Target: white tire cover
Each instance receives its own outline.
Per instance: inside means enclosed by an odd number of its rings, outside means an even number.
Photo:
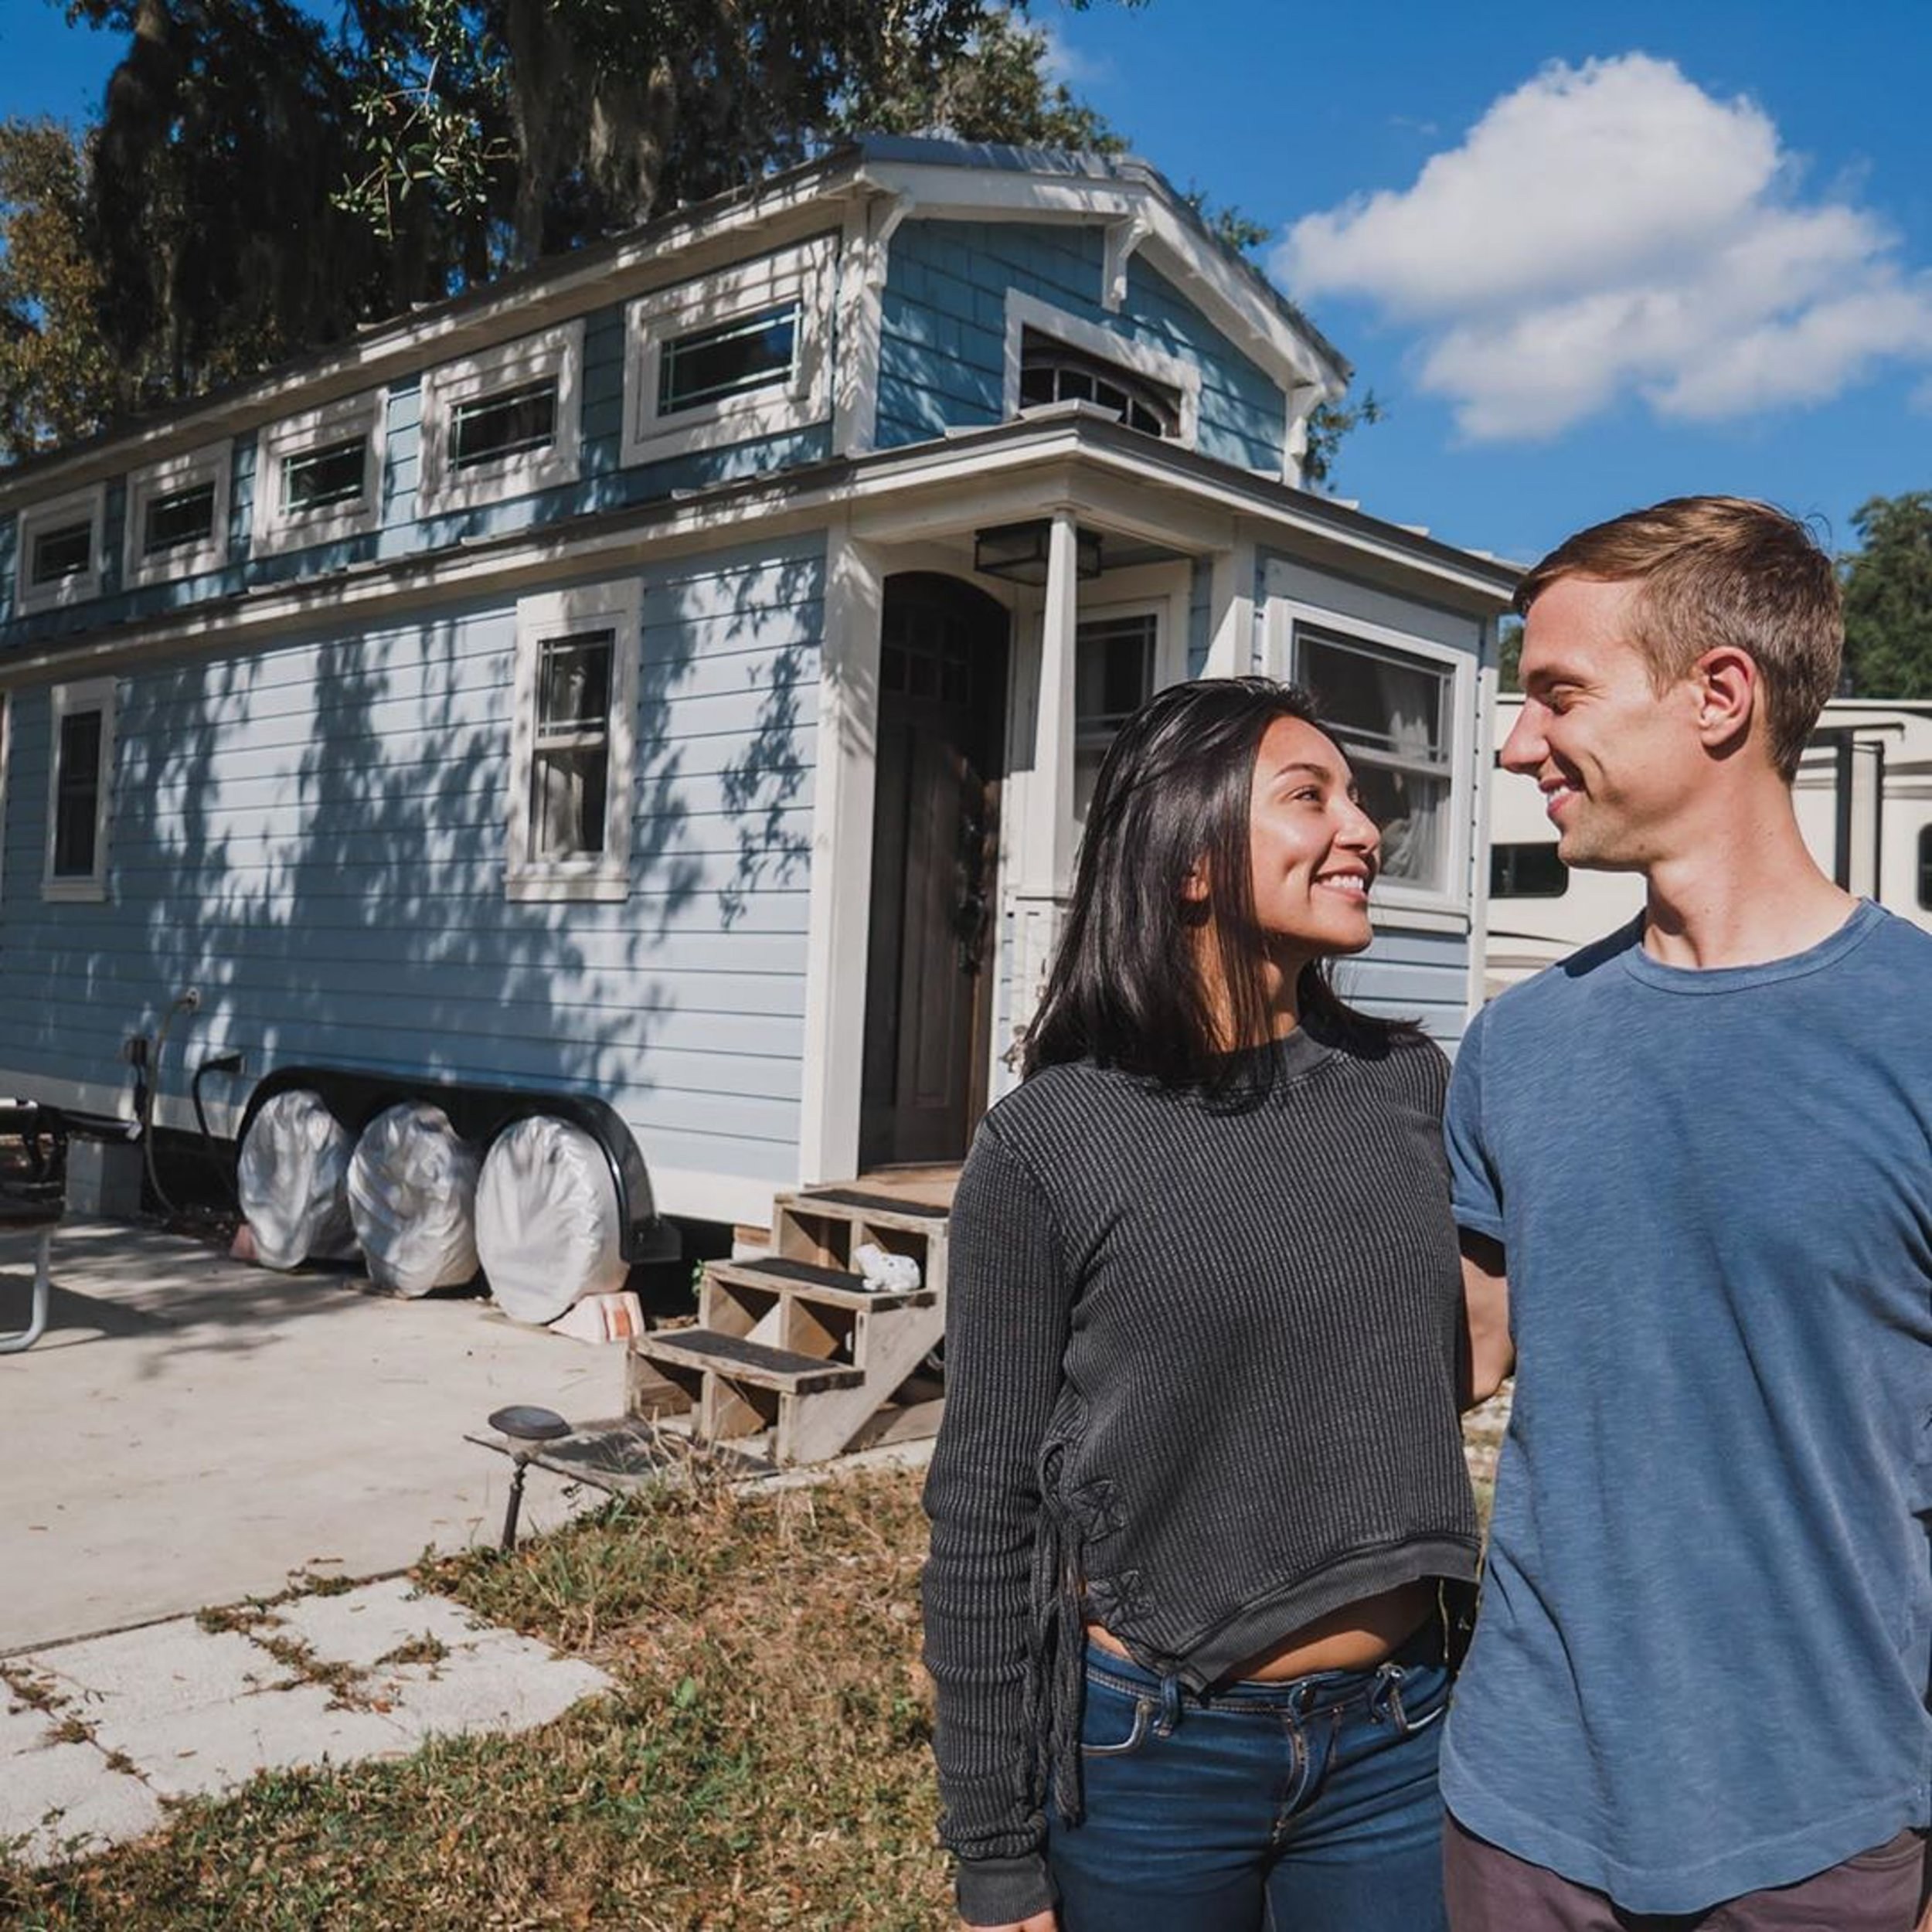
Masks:
[[[629,1272],[621,1251],[621,1233],[616,1188],[603,1151],[589,1133],[554,1117],[537,1116],[514,1122],[492,1141],[482,1165],[476,1199],[476,1243],[492,1294],[505,1313],[519,1321],[541,1325],[555,1321],[585,1295],[621,1291]]]
[[[478,1270],[474,1233],[474,1201],[478,1163],[475,1151],[457,1135],[443,1111],[423,1101],[411,1101],[389,1108],[368,1124],[355,1146],[349,1168],[348,1190],[352,1219],[374,1284],[413,1298],[471,1281]]]
[[[240,1204],[252,1233],[257,1260],[272,1269],[292,1270],[309,1259],[342,1259],[353,1253],[356,1243],[346,1194],[346,1182],[354,1142],[315,1091],[291,1088],[273,1096],[257,1111],[243,1140],[238,1161],[237,1185]]]

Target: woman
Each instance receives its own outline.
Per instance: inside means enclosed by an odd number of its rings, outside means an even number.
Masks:
[[[1417,1030],[1354,1015],[1330,988],[1325,962],[1366,947],[1379,841],[1337,748],[1291,687],[1256,679],[1199,681],[1161,693],[1122,728],[1098,775],[1061,947],[1025,1048],[1025,1080],[983,1122],[959,1185],[951,1224],[946,1412],[925,1495],[934,1533],[925,1583],[927,1659],[939,1691],[936,1756],[965,1923],[1042,1932],[1430,1932],[1442,1925],[1435,1726],[1447,1696],[1442,1588],[1475,1577],[1478,1536],[1456,1416],[1461,1281],[1438,1126],[1447,1066]]]

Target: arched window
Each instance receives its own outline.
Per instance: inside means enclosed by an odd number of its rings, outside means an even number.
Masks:
[[[1179,400],[1169,389],[1115,363],[1029,330],[1022,335],[1020,400],[1022,407],[1072,400],[1085,401],[1116,413],[1127,426],[1151,435],[1171,438],[1178,434],[1180,419]]]

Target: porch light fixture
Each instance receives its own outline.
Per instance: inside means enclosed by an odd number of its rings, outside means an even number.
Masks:
[[[975,571],[1025,586],[1043,587],[1047,583],[1052,523],[1045,519],[993,527],[975,533]],[[1076,529],[1076,577],[1084,581],[1102,573],[1101,537],[1100,532]]]

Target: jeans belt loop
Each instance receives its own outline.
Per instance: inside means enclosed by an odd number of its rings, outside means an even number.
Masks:
[[[1156,1736],[1162,1739],[1170,1737],[1180,1720],[1182,1712],[1182,1687],[1179,1677],[1165,1674],[1162,1678],[1159,1712],[1156,1724]]]

